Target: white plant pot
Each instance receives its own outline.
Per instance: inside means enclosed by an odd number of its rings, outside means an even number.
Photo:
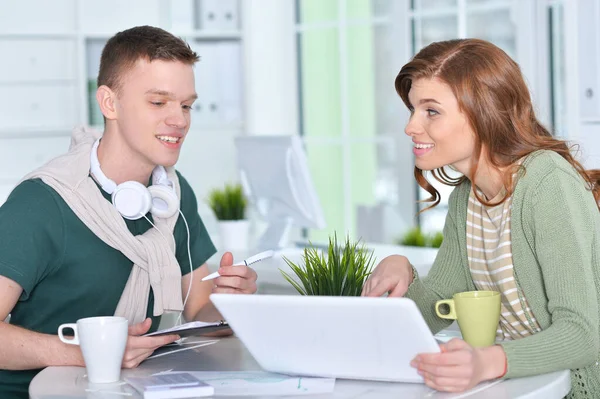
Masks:
[[[248,220],[233,220],[231,221],[219,221],[218,224],[221,246],[221,250],[229,251],[234,250],[243,250],[248,249],[249,237],[249,228],[250,224]]]

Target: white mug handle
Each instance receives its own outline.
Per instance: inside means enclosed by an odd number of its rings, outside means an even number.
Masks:
[[[79,341],[77,328],[77,324],[75,323],[67,323],[59,326],[58,330],[58,334],[59,338],[63,343],[75,345],[80,345]],[[74,336],[72,339],[68,339],[64,337],[63,332],[64,328],[71,328],[74,332]]]

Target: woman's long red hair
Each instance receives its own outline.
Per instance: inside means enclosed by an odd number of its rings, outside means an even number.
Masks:
[[[600,199],[600,170],[586,170],[573,156],[566,142],[555,138],[536,118],[528,89],[518,65],[503,50],[488,42],[476,39],[459,39],[433,43],[422,49],[410,62],[403,66],[395,81],[396,90],[407,107],[411,107],[408,96],[413,80],[437,78],[446,83],[452,90],[461,110],[466,116],[476,136],[474,160],[469,176],[475,176],[483,146],[488,150],[487,156],[492,166],[505,171],[503,179],[507,199],[513,192],[512,176],[518,167],[518,160],[537,150],[550,150],[556,152],[573,165],[587,183],[598,203]],[[432,196],[425,201],[433,203],[427,209],[435,207],[440,201],[440,194],[426,179],[421,169],[416,167],[414,172],[417,183]],[[445,184],[455,186],[463,182],[466,176],[454,180],[441,168],[430,171],[435,179]],[[487,205],[492,205],[479,196],[476,191],[478,200]]]

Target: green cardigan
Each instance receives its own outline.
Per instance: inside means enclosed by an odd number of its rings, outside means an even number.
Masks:
[[[511,215],[511,232],[514,273],[520,295],[525,297],[542,330],[534,335],[517,340],[500,342],[507,356],[508,367],[505,378],[529,376],[571,368],[572,388],[570,398],[600,398],[600,368],[598,364],[600,345],[599,328],[600,246],[600,214],[592,194],[574,168],[557,153],[549,151],[537,151],[526,158],[523,164],[524,170],[515,187]],[[436,317],[434,305],[437,300],[450,298],[457,292],[476,290],[468,266],[466,243],[466,229],[467,207],[471,184],[467,180],[452,192],[443,233],[445,238],[428,276],[421,279],[416,275],[405,296],[415,301],[432,331],[437,332],[448,326],[449,321]]]

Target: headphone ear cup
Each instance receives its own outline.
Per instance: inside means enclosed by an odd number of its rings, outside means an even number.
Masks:
[[[168,187],[161,185],[153,185],[147,188],[152,198],[151,199],[152,204],[151,211],[153,216],[161,218],[168,218],[176,214],[179,210],[179,199],[173,190]]]
[[[150,192],[145,186],[138,182],[134,181],[127,181],[117,186],[112,195],[112,203],[120,214],[125,218],[131,220],[135,220],[144,216],[150,209],[152,205],[152,200]]]

